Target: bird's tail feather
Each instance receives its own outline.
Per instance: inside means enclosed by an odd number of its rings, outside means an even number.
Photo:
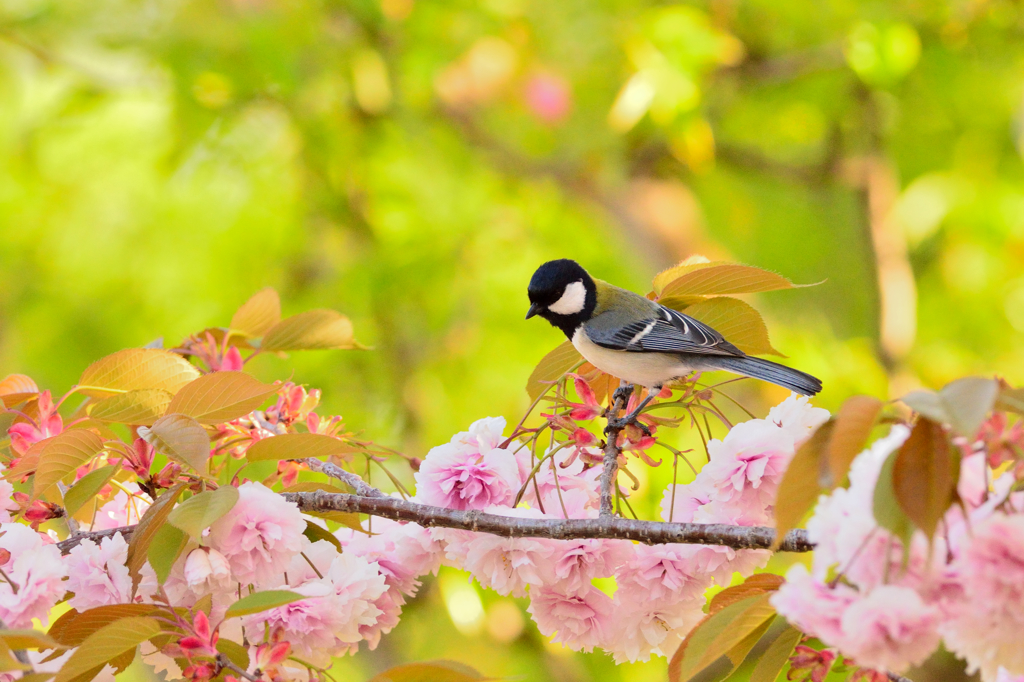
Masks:
[[[749,356],[741,357],[727,357],[708,358],[709,369],[713,368],[724,370],[773,383],[804,395],[812,396],[820,392],[823,383],[813,376],[795,369],[769,361]]]

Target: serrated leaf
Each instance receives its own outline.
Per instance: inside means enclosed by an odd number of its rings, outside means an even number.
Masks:
[[[168,522],[196,539],[200,538],[202,532],[234,507],[239,497],[238,491],[234,486],[226,485],[216,489],[199,493],[180,504],[172,510],[168,517]]]
[[[738,299],[727,297],[715,297],[700,302],[685,308],[686,314],[710,326],[721,334],[728,341],[745,353],[753,355],[769,354],[783,356],[770,343],[767,327],[758,311],[748,304]]]
[[[148,617],[129,617],[108,624],[96,631],[85,640],[64,664],[55,677],[54,682],[68,682],[97,667],[101,667],[113,659],[136,647],[161,631],[160,622]]]
[[[910,521],[931,539],[940,521],[953,502],[956,485],[958,468],[948,437],[940,425],[926,418],[921,417],[898,452],[893,465],[892,482],[897,502]]]
[[[139,572],[147,560],[149,547],[160,528],[166,523],[167,519],[184,487],[183,484],[177,484],[159,496],[156,500],[145,512],[137,525],[129,543],[126,565],[133,580],[133,585],[137,587],[140,576]]]
[[[250,594],[235,602],[228,608],[225,614],[225,619],[257,613],[288,604],[306,598],[302,595],[288,590],[269,590]]]
[[[312,542],[316,542],[320,540],[326,541],[335,546],[339,553],[343,551],[340,541],[331,533],[322,527],[306,519],[306,526],[302,534]]]
[[[741,665],[751,652],[751,651],[765,635],[773,625],[778,617],[772,616],[766,620],[725,654],[731,665],[730,675],[739,666]]]
[[[118,604],[98,607],[81,612],[73,609],[64,613],[51,625],[48,634],[62,646],[67,647],[76,647],[80,645],[92,634],[110,623],[129,617],[147,616],[160,610],[158,606],[150,604]]]
[[[769,602],[770,594],[765,593],[745,598],[729,605],[700,622],[682,643],[669,664],[669,679],[673,682],[686,682],[737,646],[760,628],[768,620],[775,617],[776,612]]]
[[[889,455],[883,465],[873,495],[873,515],[878,526],[886,530],[902,540],[904,547],[908,547],[910,538],[913,532],[913,525],[898,503],[893,485],[893,470],[899,451],[897,450]],[[904,551],[904,556],[909,555]]]
[[[67,515],[74,516],[82,507],[96,496],[99,492],[119,470],[118,465],[108,465],[96,469],[88,473],[68,489],[64,497],[64,507]]]
[[[256,293],[234,313],[230,325],[231,329],[241,332],[249,337],[261,337],[281,320],[281,308],[279,295],[273,288],[267,287]]]
[[[653,288],[653,296],[649,294],[648,298],[656,298],[662,294],[664,287],[676,279],[694,270],[716,264],[700,254],[695,254],[685,259],[676,265],[661,271],[653,278],[652,286]]]
[[[472,668],[458,662],[445,660],[432,661],[413,663],[393,667],[376,675],[370,682],[478,682],[488,679]]]
[[[11,650],[26,649],[47,649],[60,647],[60,644],[49,635],[40,631],[32,629],[0,629],[0,638]]]
[[[248,670],[250,661],[248,652],[245,647],[229,639],[219,639],[216,645],[217,651],[225,656],[234,664],[243,670]]]
[[[174,564],[189,542],[189,537],[185,532],[167,522],[157,530],[155,535],[147,550],[147,558],[156,575],[159,584],[164,585]]]
[[[16,465],[8,469],[3,472],[3,478],[9,481],[19,481],[23,478],[34,473],[38,466],[42,452],[55,437],[50,437],[32,444]]]
[[[181,356],[167,350],[151,348],[133,348],[116,352],[95,362],[84,371],[78,383],[78,391],[88,396],[100,398],[133,390],[148,389],[161,389],[173,394],[184,385],[200,376],[200,372]]]
[[[816,503],[820,494],[826,490],[822,480],[830,445],[836,422],[830,421],[818,428],[813,435],[799,447],[784,473],[777,491],[774,509],[776,536],[772,549],[777,549],[788,532],[795,528]]]
[[[785,667],[796,646],[803,637],[803,633],[789,625],[785,630],[778,635],[761,657],[751,673],[750,682],[774,682]]]
[[[315,350],[322,349],[360,349],[364,347],[355,341],[351,322],[348,318],[333,310],[317,309],[304,312],[285,319],[274,325],[265,335],[260,346],[265,351]]]
[[[777,591],[785,582],[783,577],[773,573],[761,573],[751,575],[738,585],[727,587],[716,594],[712,598],[708,606],[708,612],[713,615],[723,608],[743,599],[765,593]]]
[[[104,421],[134,425],[151,425],[165,413],[172,399],[171,393],[162,389],[138,389],[101,399],[89,406],[88,413],[90,417]]]
[[[115,677],[123,672],[133,663],[138,653],[138,647],[134,648],[128,649],[121,654],[111,659],[108,663],[112,668]]]
[[[251,462],[270,460],[281,460],[313,458],[323,458],[331,456],[343,456],[361,450],[335,438],[323,434],[309,433],[288,433],[262,439],[252,444],[246,452],[246,459]]]
[[[7,404],[7,396],[28,396],[39,393],[39,389],[34,381],[26,375],[20,374],[8,374],[0,383],[0,398],[5,398],[5,404]],[[18,402],[26,398],[17,398]]]
[[[567,372],[578,366],[583,362],[583,358],[569,341],[563,343],[545,355],[534,369],[527,382],[526,390],[531,400],[535,400],[547,390]]]
[[[743,293],[753,293],[794,288],[796,285],[786,278],[772,272],[751,266],[729,263],[713,262],[709,263],[696,264],[664,286],[660,294],[660,298],[675,296],[708,296]]]
[[[138,434],[160,452],[177,461],[186,464],[202,475],[208,471],[208,462],[210,451],[210,439],[203,427],[194,419],[185,415],[172,413],[160,418],[150,427],[139,427]]]
[[[256,409],[270,396],[277,393],[279,386],[265,384],[248,374],[238,371],[219,371],[204,375],[181,388],[171,401],[166,411],[188,416],[203,424],[216,424],[230,421],[249,414]]]
[[[999,384],[996,380],[977,377],[965,377],[949,383],[937,393],[929,390],[916,390],[899,399],[915,411],[933,421],[948,424],[960,434],[973,439],[986,416],[994,407],[999,396]]]
[[[52,438],[41,451],[33,483],[33,497],[37,498],[46,490],[78,467],[86,463],[104,449],[103,440],[94,432],[86,430],[68,430]]]
[[[871,396],[853,396],[844,402],[835,418],[835,424],[828,448],[828,459],[831,476],[831,486],[841,485],[845,479],[852,461],[865,447],[878,415],[884,403]]]

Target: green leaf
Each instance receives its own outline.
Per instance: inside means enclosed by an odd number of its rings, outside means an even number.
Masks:
[[[472,668],[457,662],[445,660],[436,660],[402,665],[391,668],[376,675],[370,682],[477,682],[488,679]]]
[[[171,393],[162,389],[138,389],[101,399],[89,406],[88,413],[90,417],[98,420],[135,425],[151,425],[165,413],[172,399]]]
[[[0,673],[7,673],[17,671],[31,670],[33,666],[21,662],[15,657],[11,648],[5,643],[3,639],[0,639]]]
[[[101,628],[92,634],[75,650],[56,675],[54,682],[69,682],[94,669],[101,668],[107,663],[128,651],[132,651],[141,643],[158,634],[161,630],[160,622],[148,617],[130,617],[115,621]]]
[[[147,558],[156,575],[160,585],[164,584],[175,562],[189,543],[189,536],[180,529],[167,522],[158,529],[147,551]]]
[[[893,470],[900,451],[896,450],[888,456],[880,472],[873,496],[873,515],[877,524],[902,540],[904,547],[908,547],[913,530],[913,525],[898,503],[893,484]]]
[[[96,361],[84,371],[78,382],[78,391],[86,395],[99,398],[141,389],[161,389],[173,394],[184,385],[200,376],[200,372],[181,356],[167,350],[150,348],[134,348],[120,351]]]
[[[279,295],[273,288],[267,287],[256,293],[234,313],[230,324],[231,328],[249,337],[260,337],[280,321],[281,315],[281,308]]]
[[[825,423],[806,441],[799,447],[784,474],[777,491],[774,510],[775,517],[776,537],[773,548],[777,549],[788,532],[797,527],[801,520],[814,506],[825,487],[822,480],[825,469],[826,457],[836,424],[831,421]]]
[[[547,390],[565,374],[581,364],[585,360],[570,342],[566,341],[561,344],[543,357],[531,374],[528,380],[526,389],[531,400],[535,400]]]
[[[893,466],[892,477],[893,488],[898,504],[909,520],[931,538],[934,534],[939,522],[952,504],[954,499],[958,470],[958,463],[955,458],[947,436],[941,425],[922,416],[898,452]]]
[[[51,625],[48,634],[63,647],[78,647],[91,635],[106,625],[126,618],[146,616],[154,613],[160,610],[158,606],[150,604],[118,604],[98,607],[81,612],[73,609],[64,613]]]
[[[229,639],[219,639],[216,645],[217,651],[225,656],[234,664],[243,670],[247,670],[249,666],[250,661],[247,648]]]
[[[899,399],[915,411],[933,421],[948,424],[961,435],[971,438],[975,436],[986,416],[994,407],[999,396],[999,385],[996,380],[977,377],[965,377],[950,383],[937,393],[926,390],[914,391]]]
[[[725,339],[747,354],[758,355],[768,354],[781,356],[782,354],[771,346],[767,328],[759,312],[748,304],[738,299],[727,297],[716,297],[685,307],[686,314],[710,326],[723,335]]]
[[[674,655],[669,665],[669,679],[673,682],[686,682],[720,658],[725,656],[777,614],[769,602],[770,594],[764,593],[748,597],[729,605],[701,621],[687,637]]]
[[[725,654],[731,665],[730,674],[746,660],[751,651],[766,634],[778,618],[777,616],[772,616],[765,621]]]
[[[789,625],[785,630],[777,636],[761,657],[751,673],[750,682],[774,682],[785,667],[796,646],[803,637],[803,633]]]
[[[836,416],[832,435],[828,447],[828,459],[831,476],[830,488],[839,485],[844,482],[853,459],[864,450],[872,429],[883,405],[878,399],[868,396],[853,396],[845,401]]]
[[[659,295],[659,299],[674,296],[710,296],[743,293],[754,293],[793,288],[797,286],[781,275],[756,267],[731,263],[711,262],[684,266],[680,274],[664,286]]]
[[[249,414],[260,406],[267,398],[278,391],[279,386],[266,384],[243,372],[235,371],[218,371],[204,375],[181,388],[171,401],[167,409],[168,413],[177,413],[191,417],[201,424],[217,424],[233,420]]]
[[[42,649],[57,648],[62,646],[48,634],[32,629],[0,629],[0,638],[11,650],[26,649]]]
[[[67,490],[64,499],[64,506],[68,516],[72,516],[76,513],[98,494],[99,492],[119,470],[118,465],[108,465],[93,470],[84,476]]]
[[[48,488],[59,481],[65,476],[90,460],[104,448],[103,440],[92,431],[76,429],[65,431],[51,439],[41,451],[33,485],[33,497],[38,497]]]
[[[306,526],[303,535],[312,542],[316,542],[320,540],[324,540],[335,546],[339,553],[343,551],[341,543],[334,535],[322,527],[306,519]]]
[[[253,443],[246,452],[246,459],[250,462],[270,460],[281,460],[313,458],[324,458],[332,456],[344,456],[360,450],[336,438],[322,434],[310,433],[288,433],[266,438]]]
[[[137,586],[140,578],[139,571],[148,559],[148,549],[159,530],[165,523],[184,487],[180,482],[158,497],[154,503],[148,508],[138,523],[129,543],[127,559],[126,563],[133,580],[133,585]]]
[[[239,497],[238,490],[231,485],[225,485],[213,490],[206,491],[195,495],[182,503],[172,510],[168,517],[168,522],[187,533],[196,539],[200,538],[202,532],[234,507]]]
[[[266,332],[261,344],[261,349],[267,351],[312,350],[325,349],[364,349],[354,338],[352,324],[348,318],[333,310],[318,309],[304,312],[285,319],[279,322]]]
[[[168,414],[158,420],[150,427],[140,427],[138,431],[139,435],[161,452],[171,458],[190,467],[204,476],[208,470],[208,461],[210,453],[210,439],[203,427],[193,418],[180,414]]]
[[[287,590],[269,590],[250,594],[232,604],[225,613],[225,619],[253,614],[305,599],[303,595]]]

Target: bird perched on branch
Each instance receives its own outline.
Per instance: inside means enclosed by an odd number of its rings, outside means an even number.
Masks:
[[[634,293],[593,278],[575,260],[561,259],[543,263],[534,274],[527,289],[531,304],[526,319],[539,315],[561,330],[585,359],[604,372],[649,389],[648,400],[659,391],[664,383],[696,371],[722,370],[770,382],[804,395],[816,395],[823,385],[819,379],[798,370],[745,354],[726,340],[714,329],[691,317]]]

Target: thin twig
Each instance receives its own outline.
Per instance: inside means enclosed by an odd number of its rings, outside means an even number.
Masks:
[[[618,459],[621,451],[617,443],[619,435],[624,427],[616,424],[617,414],[627,406],[629,397],[633,389],[632,385],[624,384],[617,393],[613,405],[607,413],[608,426],[605,431],[606,443],[604,450],[603,467],[600,479],[600,517],[613,517],[613,501],[612,497],[618,471]]]
[[[328,462],[323,462],[314,458],[306,458],[304,461],[311,470],[322,473],[339,480],[349,485],[355,492],[358,495],[370,497],[386,497],[385,493],[367,483],[357,475],[347,471],[332,463]]]
[[[218,653],[216,657],[216,662],[220,668],[229,670],[251,682],[261,682],[262,678],[250,673],[233,663],[223,654]]]

